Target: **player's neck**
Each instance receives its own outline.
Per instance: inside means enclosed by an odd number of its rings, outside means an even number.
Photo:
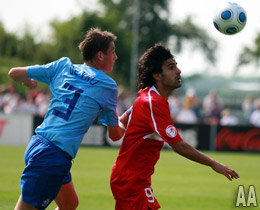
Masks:
[[[158,85],[155,85],[156,88],[162,97],[164,97],[167,101],[168,99],[168,98],[171,94],[172,90],[170,89],[166,89],[166,88],[161,86],[157,84]]]
[[[99,60],[95,59],[90,61],[84,62],[84,65],[89,66],[98,70],[100,70],[104,72],[104,73],[108,73],[109,71],[104,67],[104,63],[103,63]]]
[[[92,61],[91,61],[84,62],[84,65],[89,66],[96,69],[99,69],[99,65],[97,65],[97,63]]]

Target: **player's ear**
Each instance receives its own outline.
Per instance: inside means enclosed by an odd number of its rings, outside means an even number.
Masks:
[[[153,77],[155,81],[160,81],[162,77],[161,73],[155,73],[154,72]]]
[[[98,51],[97,53],[97,57],[99,60],[103,60],[104,56],[104,53],[102,51]]]

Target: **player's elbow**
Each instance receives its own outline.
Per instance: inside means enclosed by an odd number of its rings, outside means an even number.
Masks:
[[[8,76],[12,78],[13,80],[15,78],[17,74],[15,68],[14,68],[10,69],[10,70],[8,74]]]
[[[18,81],[23,80],[21,79],[27,78],[27,76],[26,67],[17,67],[10,69],[10,70],[8,74],[8,76],[12,78],[13,80]]]
[[[113,141],[117,141],[121,139],[123,135],[119,134],[109,134],[109,138]]]
[[[108,126],[108,134],[109,138],[113,141],[117,141],[119,140],[123,137],[124,133],[125,130],[119,126]]]

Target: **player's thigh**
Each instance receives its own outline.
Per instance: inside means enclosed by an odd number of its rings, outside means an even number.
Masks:
[[[46,139],[42,139],[44,137],[34,136],[31,141],[26,153],[25,158],[26,165],[21,177],[20,185],[21,189],[21,197],[23,201],[33,206],[35,206],[39,209],[43,209],[47,207],[51,201],[56,198],[63,183],[67,183],[72,180],[64,181],[68,176],[70,179],[69,173],[71,166],[71,158],[66,153],[62,151],[55,145]]]
[[[56,198],[55,197],[55,201],[58,206],[60,210],[64,209],[68,209],[72,210],[77,208],[76,207],[78,206],[78,197],[77,195],[72,181],[68,182],[70,183],[63,184]]]
[[[15,210],[37,210],[35,207],[28,204],[24,202],[21,198],[21,196],[20,196],[14,209]]]

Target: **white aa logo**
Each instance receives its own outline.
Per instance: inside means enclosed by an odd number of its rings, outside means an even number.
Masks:
[[[238,188],[237,198],[236,203],[236,207],[239,207],[241,205],[244,207],[250,207],[252,205],[253,207],[257,207],[258,206],[257,201],[255,187],[252,185],[249,186],[248,194],[246,198],[244,187],[243,185],[240,185]]]

